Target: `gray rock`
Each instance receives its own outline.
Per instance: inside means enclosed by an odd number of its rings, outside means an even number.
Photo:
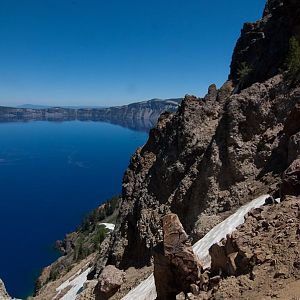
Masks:
[[[0,278],[0,299],[3,300],[12,300],[12,299],[7,292],[4,284],[2,280]]]

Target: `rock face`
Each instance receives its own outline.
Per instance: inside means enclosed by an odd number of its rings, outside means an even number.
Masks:
[[[95,277],[99,275],[105,265],[114,265],[120,269],[151,265],[153,253],[155,257],[155,276],[160,298],[174,297],[179,290],[193,292],[200,299],[239,299],[254,298],[255,292],[267,296],[262,290],[279,289],[283,278],[288,283],[299,279],[298,265],[299,257],[299,198],[289,198],[299,195],[300,111],[300,86],[291,88],[278,73],[286,54],[288,39],[293,35],[299,37],[299,14],[300,2],[295,0],[268,0],[263,19],[253,24],[246,24],[234,52],[231,68],[230,80],[219,89],[211,84],[205,97],[186,96],[176,113],[162,113],[156,126],[150,132],[148,142],[133,155],[123,179],[121,205],[115,229],[98,259]],[[199,266],[194,258],[187,240],[187,234],[196,240],[202,237],[212,227],[249,200],[266,193],[286,200],[281,204],[267,205],[263,208],[251,212],[245,224],[222,244],[211,247],[212,263],[212,274],[202,273],[199,280]],[[238,68],[244,62],[251,66],[252,71],[247,78],[246,88],[239,87]],[[257,277],[256,286],[248,283]],[[289,258],[285,266],[285,254]],[[161,220],[167,214],[162,225]],[[252,295],[249,287],[254,289]]]
[[[154,275],[157,294],[157,300],[170,299],[175,299],[175,296],[181,291],[189,291],[191,284],[200,280],[201,276],[201,265],[193,251],[192,247],[188,239],[188,237],[179,220],[177,215],[173,214],[169,214],[162,218],[163,226],[163,243],[159,245],[155,248],[154,261]]]
[[[300,158],[299,158],[294,161],[291,164],[288,168],[284,173],[283,177],[283,181],[281,187],[281,194],[284,196],[289,195],[296,196],[300,195]]]
[[[278,72],[279,65],[284,59],[289,37],[299,33],[299,1],[290,0],[282,1],[271,1],[267,2],[263,19],[252,25],[246,25],[238,42],[233,57],[230,77],[233,81],[226,82],[218,91],[215,85],[210,85],[207,95],[203,98],[186,96],[176,114],[168,113],[162,114],[156,127],[150,131],[149,139],[145,146],[137,151],[133,156],[123,179],[122,206],[114,235],[111,242],[108,262],[124,268],[131,266],[139,267],[150,263],[153,248],[162,240],[162,230],[159,219],[168,212],[176,213],[187,232],[197,239],[203,236],[204,232],[198,228],[197,223],[208,230],[224,215],[250,199],[265,193],[278,193],[282,174],[299,154],[299,142],[300,138],[298,116],[300,97],[300,87],[290,88],[283,80],[281,75],[270,77]],[[235,89],[238,65],[245,60],[254,66],[253,78],[247,83],[257,82],[236,94]],[[212,222],[206,222],[209,216],[213,216]]]
[[[95,295],[96,295],[95,299],[98,300],[106,300],[113,296],[118,290],[122,284],[124,279],[125,273],[122,271],[118,270],[115,266],[109,265],[103,269],[103,270],[99,278],[98,283],[95,288],[94,291]]]
[[[109,263],[116,264],[123,268],[134,265],[138,267],[149,263],[153,247],[162,240],[162,232],[159,220],[161,216],[169,212],[176,213],[189,234],[197,231],[194,224],[201,223],[202,217],[219,214],[228,211],[242,204],[247,200],[265,193],[278,191],[282,173],[286,170],[299,144],[295,143],[295,134],[291,135],[283,130],[288,117],[300,100],[300,89],[296,88],[286,93],[288,89],[282,81],[281,76],[277,76],[265,82],[255,84],[238,94],[230,95],[231,87],[227,84],[217,91],[212,87],[204,100],[189,96],[184,99],[178,113],[162,115],[156,127],[150,133],[149,140],[143,148],[138,150],[132,158],[123,180],[123,193],[121,209],[109,256]]]
[[[134,103],[122,106],[105,108],[85,108],[77,109],[56,107],[56,108],[33,109],[29,108],[20,108],[0,107],[0,121],[24,121],[33,120],[64,121],[75,120],[88,121],[86,120],[95,121],[101,121],[116,124],[133,129],[138,130],[147,131],[155,125],[160,114],[165,111],[173,112],[176,111],[182,99],[181,98],[169,99],[166,100],[154,99],[147,101]]]
[[[283,66],[287,53],[290,36],[296,36],[300,41],[300,9],[298,0],[269,0],[266,5],[262,19],[254,23],[246,23],[243,28],[239,39],[234,50],[231,66],[230,79],[237,83],[239,82],[239,78],[238,71],[245,62],[252,70],[247,79],[246,87],[256,82],[262,82],[276,75]]]
[[[6,290],[5,286],[2,280],[0,278],[0,299],[3,300],[12,300],[12,299],[8,294]]]

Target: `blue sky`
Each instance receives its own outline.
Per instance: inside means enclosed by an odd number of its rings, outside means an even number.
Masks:
[[[222,84],[227,78],[233,48],[243,23],[261,18],[265,0],[185,0],[127,0],[0,0],[0,105],[15,105],[27,103],[57,105],[118,105],[153,98],[162,98],[181,97],[188,93],[202,96],[210,83]]]

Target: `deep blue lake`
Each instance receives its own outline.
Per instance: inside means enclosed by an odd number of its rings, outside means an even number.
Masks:
[[[0,277],[5,283],[8,291],[12,296],[22,298],[32,293],[35,280],[41,269],[55,260],[58,256],[53,247],[55,241],[63,238],[66,233],[74,230],[86,214],[105,200],[121,192],[121,183],[123,174],[128,165],[131,156],[135,150],[146,142],[147,133],[134,131],[114,125],[98,122],[86,122],[73,121],[65,122],[0,123],[0,264]]]

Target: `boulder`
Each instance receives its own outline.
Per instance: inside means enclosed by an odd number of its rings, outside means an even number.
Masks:
[[[186,292],[190,291],[190,285],[201,280],[201,273],[202,267],[197,257],[194,253],[191,244],[188,239],[188,237],[177,215],[175,214],[169,214],[162,218],[163,236],[163,242],[156,247],[154,253],[154,275],[157,293],[157,299],[175,299],[177,294],[182,291]]]
[[[249,273],[250,264],[249,263],[253,255],[245,251],[239,240],[234,239],[230,234],[226,240],[216,244],[212,245],[209,251],[211,258],[211,271],[212,275],[235,276],[247,273]]]
[[[124,280],[125,272],[122,271],[111,265],[107,265],[103,270],[99,277],[98,282],[94,290],[95,298],[97,300],[104,300],[108,299],[114,295],[118,290],[122,284]]]
[[[299,123],[300,117],[300,103],[297,103],[294,108],[288,116],[283,130],[286,135],[290,137],[300,131],[300,121]]]
[[[299,158],[295,160],[294,160],[286,170],[283,175],[283,178],[281,186],[281,197],[287,196],[288,195],[292,196],[296,196],[300,195],[300,158]]]

